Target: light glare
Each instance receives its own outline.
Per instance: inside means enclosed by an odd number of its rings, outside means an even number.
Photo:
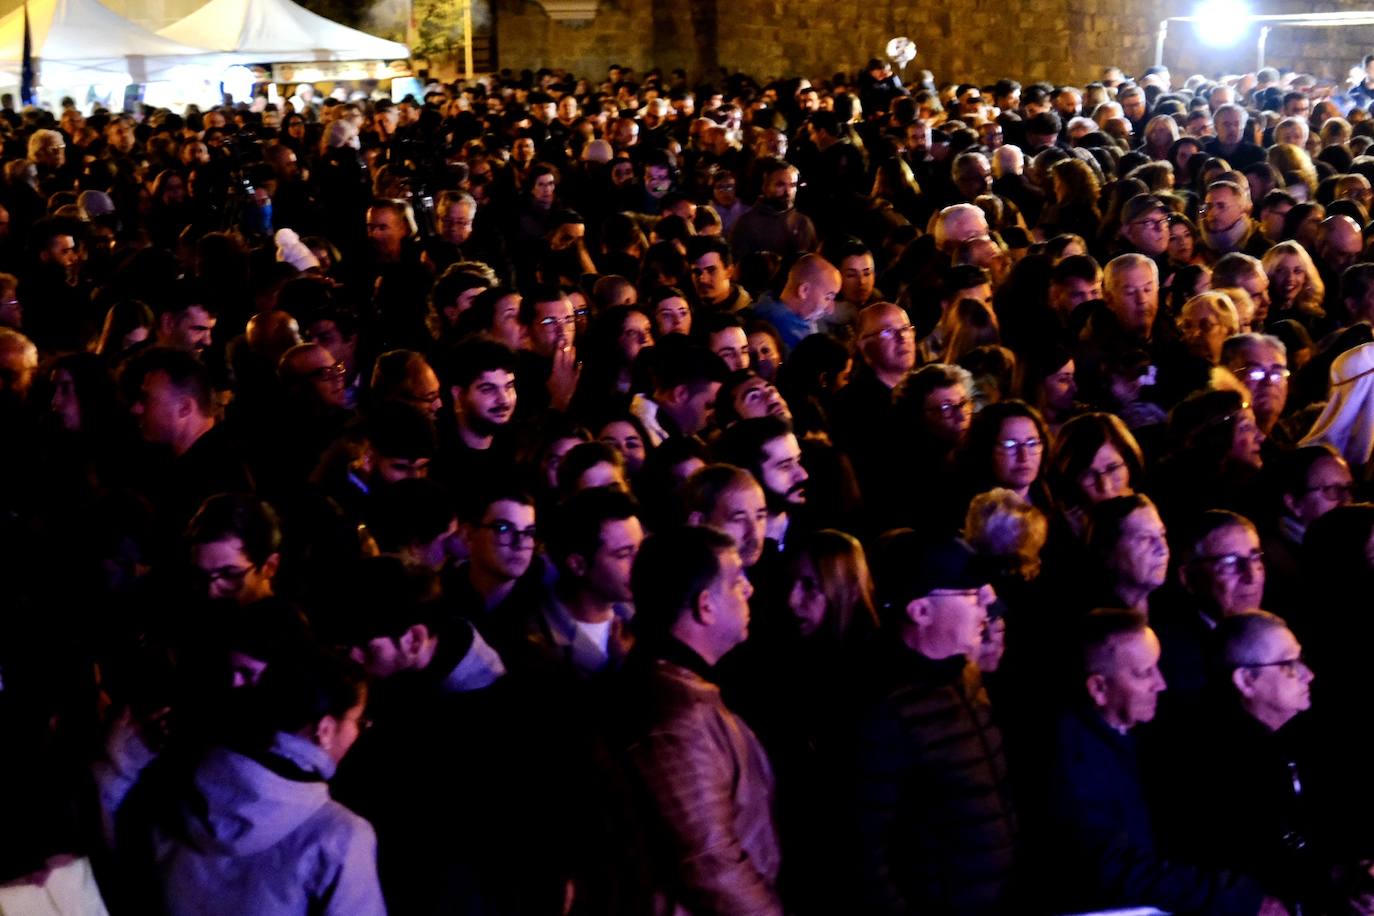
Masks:
[[[1195,14],[1196,19],[1194,24],[1200,40],[1205,44],[1216,47],[1222,47],[1234,44],[1244,36],[1251,10],[1242,0],[1206,0],[1196,8]]]

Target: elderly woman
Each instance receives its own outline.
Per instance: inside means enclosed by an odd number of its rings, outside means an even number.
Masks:
[[[1330,372],[1330,398],[1311,430],[1300,442],[1300,446],[1324,443],[1331,445],[1346,461],[1358,479],[1367,479],[1374,454],[1374,343],[1366,343],[1344,353],[1333,362]]]
[[[1219,363],[1223,341],[1240,331],[1240,323],[1238,313],[1232,301],[1226,294],[1215,291],[1208,291],[1187,299],[1177,317],[1177,323],[1182,342],[1192,356],[1205,360],[1213,366]]]

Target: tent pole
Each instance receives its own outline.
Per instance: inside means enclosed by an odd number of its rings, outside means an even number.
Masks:
[[[464,35],[464,51],[465,79],[470,80],[475,76],[473,72],[472,23],[472,0],[462,0]]]

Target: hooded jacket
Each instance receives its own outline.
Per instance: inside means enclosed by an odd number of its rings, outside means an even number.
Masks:
[[[178,822],[155,834],[155,850],[166,912],[174,916],[240,916],[251,913],[255,916],[380,916],[386,912],[377,876],[375,835],[370,823],[330,799],[327,781],[336,766],[324,750],[304,739],[280,733],[262,762],[226,749],[213,749],[197,770],[187,799],[180,809]]]

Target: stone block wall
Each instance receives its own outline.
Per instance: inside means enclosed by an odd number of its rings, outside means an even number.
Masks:
[[[986,83],[1002,76],[1082,85],[1112,63],[1134,73],[1153,63],[1158,22],[1166,16],[1191,14],[1194,0],[947,0],[940,4],[895,0],[602,0],[597,17],[586,23],[552,22],[535,0],[499,0],[497,19],[499,58],[502,67],[566,66],[588,77],[603,78],[607,64],[617,61],[641,70],[649,66],[684,67],[695,79],[716,65],[744,70],[762,79],[796,75],[827,79],[836,71],[857,71],[870,57],[881,56],[889,38],[903,34],[915,40],[920,54],[906,70],[931,69],[938,81],[973,80]],[[1374,49],[1374,26],[1349,26],[1335,29],[1277,28],[1269,36],[1267,63],[1337,79]],[[1172,23],[1164,60],[1180,80],[1195,71],[1210,75],[1254,69],[1257,27],[1251,25],[1231,48],[1215,49],[1200,44],[1190,23]],[[1256,13],[1317,12],[1364,8],[1352,0],[1312,3],[1252,0]]]

